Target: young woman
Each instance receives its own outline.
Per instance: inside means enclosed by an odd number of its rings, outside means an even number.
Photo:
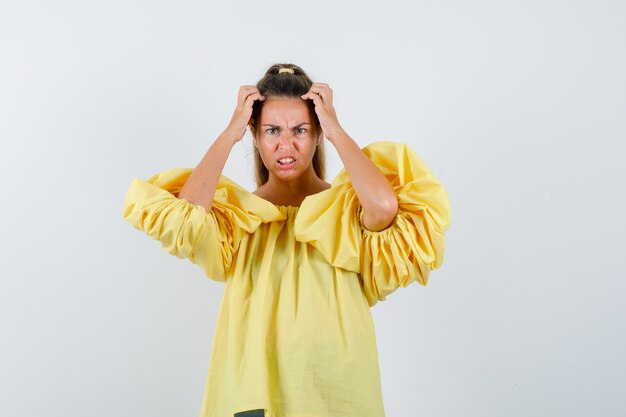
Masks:
[[[124,198],[124,218],[138,229],[159,240],[167,252],[197,264],[209,278],[226,283],[214,337],[210,364],[200,417],[332,417],[339,416],[384,417],[375,333],[370,308],[389,294],[416,281],[425,286],[430,272],[442,264],[450,213],[448,194],[422,161],[407,145],[390,142],[375,142],[361,149],[340,126],[333,104],[333,92],[327,83],[313,83],[301,68],[292,64],[275,64],[255,86],[241,86],[235,110],[228,127],[218,137],[195,169],[181,168],[164,170],[145,181],[134,177]],[[257,189],[250,193],[221,174],[232,147],[241,139],[249,126],[254,141]],[[345,167],[329,185],[324,179],[324,140],[334,145]]]

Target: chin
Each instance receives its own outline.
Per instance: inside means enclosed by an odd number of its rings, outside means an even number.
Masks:
[[[301,175],[302,177],[303,172],[299,170],[291,170],[287,172],[277,169],[278,170],[271,171],[271,174],[278,179],[285,180],[283,181],[298,179]]]
[[[287,181],[295,180],[301,176],[301,173],[290,173],[286,174],[284,173],[273,173],[273,176],[280,180]]]

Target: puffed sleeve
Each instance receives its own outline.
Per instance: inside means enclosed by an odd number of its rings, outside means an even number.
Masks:
[[[225,176],[221,176],[214,196],[212,210],[208,212],[205,208],[177,196],[194,169],[188,168],[174,168],[157,173],[147,180],[136,178],[132,180],[124,197],[123,217],[137,229],[144,232],[153,239],[160,241],[164,250],[168,253],[179,258],[186,258],[200,267],[206,276],[216,281],[224,282],[241,239],[244,233],[252,233],[263,223],[275,220],[282,216],[278,209],[269,205],[258,204],[260,200]]]
[[[296,220],[296,238],[317,248],[331,265],[358,273],[369,305],[373,306],[400,287],[405,287],[414,281],[426,286],[431,270],[440,267],[444,259],[445,234],[450,222],[450,206],[447,192],[430,171],[420,157],[405,144],[390,142],[375,142],[362,149],[388,179],[394,188],[399,205],[398,214],[386,229],[379,231],[368,230],[363,223],[363,212],[345,169],[341,171],[333,181],[330,189],[305,199]]]

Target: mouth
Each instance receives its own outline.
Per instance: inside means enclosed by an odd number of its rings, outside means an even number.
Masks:
[[[283,169],[287,169],[292,168],[295,164],[295,159],[291,157],[286,157],[278,160],[277,161],[278,166]]]

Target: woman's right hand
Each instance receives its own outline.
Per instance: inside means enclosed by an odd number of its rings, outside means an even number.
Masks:
[[[255,100],[263,101],[265,97],[261,95],[257,87],[253,85],[245,85],[240,87],[237,100],[237,105],[230,122],[228,126],[225,130],[233,139],[236,142],[240,141],[243,137],[248,126],[252,112],[253,106]]]

